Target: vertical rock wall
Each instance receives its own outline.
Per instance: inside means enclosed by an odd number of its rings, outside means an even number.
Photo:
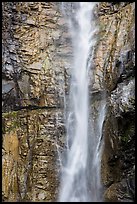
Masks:
[[[105,2],[99,4],[98,13],[100,30],[98,44],[96,50],[96,56],[95,60],[96,64],[95,75],[95,89],[101,90],[100,82],[106,87],[107,107],[106,117],[103,130],[104,142],[104,148],[102,160],[102,179],[105,191],[104,197],[105,201],[114,202],[133,202],[135,194],[135,144],[135,6],[133,2],[127,2],[113,3]]]
[[[54,201],[56,196],[58,183],[57,179],[59,172],[58,150],[61,148],[64,137],[64,125],[63,120],[64,112],[64,96],[67,89],[66,83],[69,79],[67,71],[70,66],[71,50],[71,45],[66,23],[60,13],[58,2],[3,2],[2,7],[3,22],[2,23],[2,50],[3,58],[2,81],[3,128],[3,169],[2,176],[3,180],[2,184],[3,196],[3,201]]]
[[[3,201],[56,201],[59,182],[59,173],[60,165],[58,155],[58,150],[62,151],[65,132],[64,121],[64,96],[68,94],[72,52],[71,41],[66,22],[60,11],[58,2],[2,2],[2,60],[3,65],[2,72],[2,103],[3,111],[2,120],[3,142],[3,153],[2,183]],[[97,42],[95,51],[94,62],[92,69],[93,86],[90,87],[94,97],[92,104],[94,110],[98,109],[98,105],[102,99],[102,96],[106,96],[107,102],[107,107],[106,118],[104,122],[103,135],[105,143],[102,159],[102,181],[104,185],[104,199],[107,201],[134,201],[134,134],[135,95],[134,91],[135,85],[134,77],[135,65],[135,54],[134,29],[135,23],[134,10],[134,2],[125,2],[115,3],[103,2],[98,4],[95,14],[98,30],[96,36]]]
[[[5,120],[5,131],[3,137],[3,170],[2,174],[3,182],[3,195],[5,201],[54,201],[58,184],[59,162],[58,160],[57,149],[58,148],[57,144],[61,146],[62,142],[59,143],[59,140],[64,131],[63,120],[62,116],[63,114],[61,109],[53,110],[46,110],[29,110],[13,111],[8,113],[4,113],[3,116]]]

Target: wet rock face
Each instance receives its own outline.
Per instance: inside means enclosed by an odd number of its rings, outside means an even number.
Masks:
[[[71,50],[70,33],[68,35],[66,23],[61,15],[59,11],[58,4],[54,3],[28,2],[24,3],[18,2],[11,2],[9,3],[3,3],[3,43],[2,41],[3,49],[2,48],[3,56],[3,67],[2,72],[5,83],[4,89],[9,84],[9,80],[14,86],[13,90],[9,89],[8,90],[5,97],[3,94],[3,110],[6,111],[10,109],[15,109],[15,107],[25,106],[29,105],[36,106],[60,106],[65,92],[65,81],[67,77],[66,71],[69,66],[70,68],[69,60],[71,57]],[[11,102],[7,110],[5,99]],[[15,102],[13,105],[12,98],[15,94]]]
[[[57,152],[61,149],[63,145],[64,131],[65,131],[63,121],[62,114],[63,116],[62,110],[23,110],[19,111],[15,111],[8,113],[4,113],[3,118],[4,118],[3,125],[4,129],[3,134],[3,159],[2,180],[3,200],[6,201],[55,201],[59,182],[58,179],[60,166],[59,162],[59,158]]]
[[[117,84],[125,79],[130,76],[134,76],[135,66],[135,45],[134,41],[135,37],[135,26],[134,3],[122,4],[125,2],[121,2],[119,6],[119,4],[114,4],[117,8],[115,12],[112,12],[114,5],[108,2],[98,4],[98,26],[99,32],[97,35],[97,40],[95,60],[96,68],[94,72],[95,74],[95,82],[93,86],[95,90],[97,89],[102,90],[105,86],[107,91],[109,92],[116,88]]]
[[[112,105],[113,103],[113,110],[112,110],[116,118],[117,117],[121,117],[129,113],[129,114],[135,111],[135,79],[133,78],[134,79],[126,80],[118,84],[116,89],[115,90],[111,92],[111,100],[110,98]]]
[[[58,158],[58,151],[62,149],[64,131],[63,117],[64,95],[67,91],[67,86],[66,84],[69,79],[67,71],[70,66],[71,50],[70,34],[68,33],[66,24],[59,10],[59,5],[55,2],[3,2],[2,7],[3,12],[2,33],[2,51],[3,57],[2,80],[3,135],[3,197],[3,201],[56,201],[58,183],[57,176],[59,174],[60,164]]]
[[[101,39],[98,43],[96,62],[100,69],[104,67],[104,71],[102,75],[102,83],[105,79],[104,87],[105,86],[108,94],[107,103],[108,110],[107,111],[103,129],[104,143],[104,149],[102,159],[102,180],[105,188],[104,195],[105,202],[133,202],[135,198],[135,124],[135,42],[134,3],[124,2],[117,3],[115,4],[106,2],[99,4],[99,20],[102,31],[100,33]],[[96,69],[96,75],[98,75],[98,69]]]
[[[2,71],[2,99],[3,115],[2,120],[3,142],[3,167],[2,171],[3,179],[3,201],[56,201],[58,189],[60,172],[59,151],[62,151],[65,137],[64,116],[64,94],[68,95],[72,52],[72,48],[70,36],[65,20],[60,11],[60,3],[56,2],[2,2],[2,9],[3,16],[2,21],[2,62],[3,66]],[[92,101],[93,110],[99,110],[99,104],[103,97],[107,96],[107,111],[103,129],[104,145],[104,149],[102,157],[102,180],[104,187],[104,199],[109,202],[116,201],[133,201],[135,188],[134,179],[134,173],[135,169],[134,165],[135,115],[135,81],[134,77],[135,73],[135,31],[134,2],[101,2],[96,8],[95,14],[98,27],[96,35],[96,45],[94,59],[91,70],[93,84],[88,85],[93,95],[94,101]]]

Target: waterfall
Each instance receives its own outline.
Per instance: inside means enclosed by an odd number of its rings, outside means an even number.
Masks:
[[[98,115],[96,121],[93,120],[92,115],[93,110],[91,106],[92,100],[89,96],[89,84],[90,86],[92,81],[89,77],[89,73],[91,69],[93,60],[93,56],[94,48],[96,41],[95,37],[96,29],[93,12],[96,3],[92,2],[65,2],[62,5],[63,12],[67,17],[68,24],[70,32],[72,37],[73,55],[73,61],[71,71],[70,90],[69,95],[69,99],[68,103],[69,107],[66,112],[67,119],[66,122],[67,135],[66,138],[66,145],[67,149],[63,161],[60,189],[59,192],[59,202],[88,202],[101,201],[101,195],[100,166],[101,160],[100,162],[102,147],[102,128],[105,115],[105,103],[103,99],[100,103]]]

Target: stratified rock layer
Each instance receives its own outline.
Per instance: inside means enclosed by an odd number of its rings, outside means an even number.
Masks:
[[[66,23],[60,13],[57,3],[27,2],[3,2],[3,36],[2,40],[3,50],[3,67],[2,74],[3,78],[2,83],[3,117],[3,201],[54,201],[57,193],[58,182],[57,177],[59,170],[58,151],[62,146],[64,131],[63,115],[64,97],[67,88],[65,83],[68,79],[67,71],[70,66],[69,58],[71,58],[71,43],[69,43],[69,34],[67,31]]]
[[[122,2],[114,4],[109,2],[99,3],[99,24],[101,27],[100,38],[97,49],[96,56],[96,63],[99,68],[95,70],[98,74],[102,73],[102,82],[106,88],[107,94],[107,108],[106,119],[104,123],[103,133],[105,144],[102,159],[102,180],[106,190],[104,196],[105,201],[112,202],[133,202],[135,195],[135,121],[135,12],[134,3],[130,3]],[[95,78],[95,85],[99,87],[98,83],[96,84],[97,80]],[[101,73],[100,70],[104,70]]]

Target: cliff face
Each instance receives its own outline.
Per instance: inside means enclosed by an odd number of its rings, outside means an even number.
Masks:
[[[99,13],[100,38],[98,42],[96,56],[96,73],[102,73],[102,82],[103,82],[107,92],[107,108],[106,119],[104,123],[103,133],[104,137],[104,149],[102,159],[102,180],[106,189],[104,196],[106,201],[134,201],[135,179],[135,165],[134,167],[135,161],[135,113],[135,66],[135,26],[134,3],[129,3],[123,2],[116,4],[106,2],[99,4]]]
[[[3,114],[2,118],[3,136],[3,160],[2,179],[3,201],[55,201],[58,190],[59,181],[60,165],[58,155],[59,150],[62,151],[65,132],[63,115],[64,109],[64,96],[68,94],[72,52],[70,36],[66,22],[59,9],[59,3],[55,2],[3,2],[2,7],[3,20],[2,27],[2,52],[3,58],[2,81],[2,98]],[[93,105],[97,106],[100,93],[106,91],[107,105],[106,119],[104,123],[103,134],[105,144],[102,159],[102,181],[104,185],[104,197],[106,201],[134,201],[134,134],[135,95],[134,91],[135,87],[134,75],[135,65],[135,44],[134,29],[135,23],[134,10],[134,3],[127,2],[121,2],[116,4],[104,2],[99,4],[96,10],[97,26],[98,24],[97,42],[94,59],[94,82],[91,88],[95,95],[95,101]]]
[[[67,89],[65,84],[68,79],[67,72],[68,67],[70,67],[69,60],[71,56],[71,47],[69,42],[67,30],[64,19],[61,16],[57,3],[28,2],[22,3],[11,2],[9,3],[3,2],[3,36],[2,40],[3,46],[3,62],[2,79],[3,119],[3,199],[9,201],[28,201],[54,201],[58,182],[57,179],[59,170],[58,155],[57,151],[61,148],[64,137],[63,109],[64,101],[64,94]]]

